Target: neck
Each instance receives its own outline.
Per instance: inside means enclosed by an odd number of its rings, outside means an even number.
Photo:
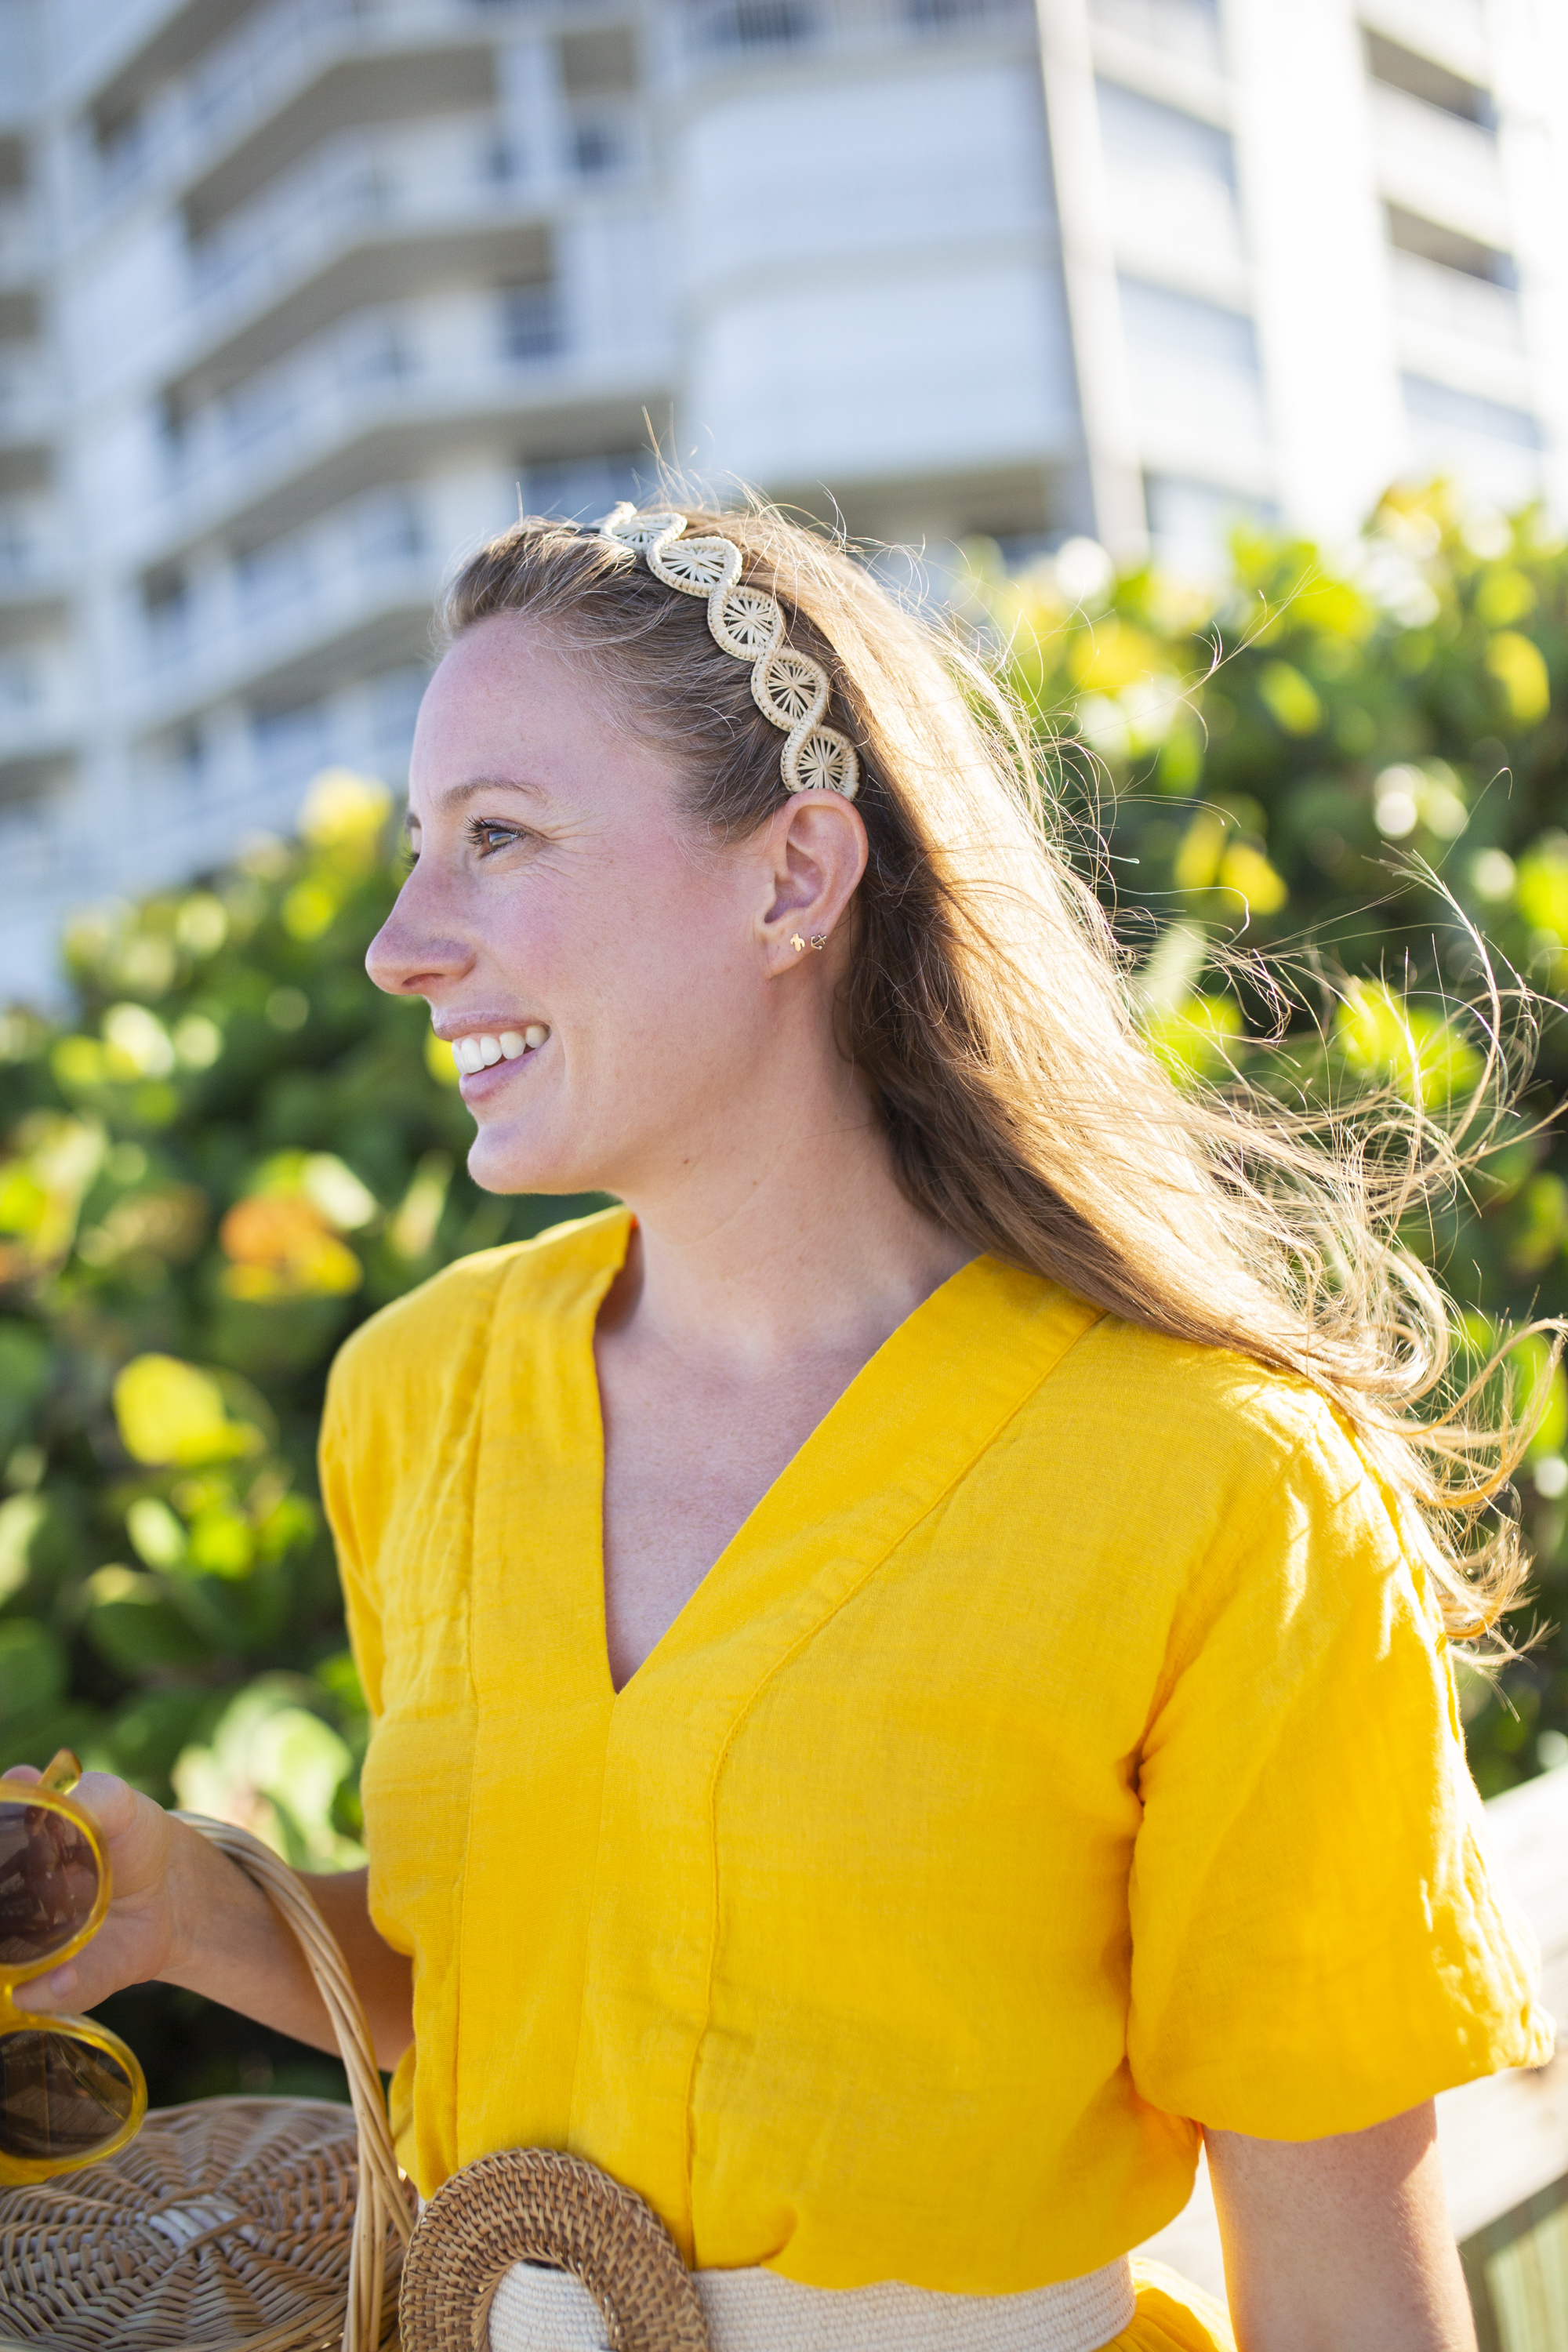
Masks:
[[[623,1196],[637,1220],[627,1259],[606,1303],[600,1328],[619,1329],[738,1381],[765,1380],[790,1363],[848,1358],[862,1363],[916,1307],[974,1254],[966,1244],[918,1212],[897,1183],[889,1145],[860,1086],[840,1063],[823,1084],[759,1118],[733,1103],[709,1149],[687,1155],[670,1181],[629,1187]]]

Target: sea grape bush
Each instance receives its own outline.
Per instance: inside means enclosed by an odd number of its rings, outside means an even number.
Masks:
[[[469,1122],[422,1010],[377,994],[362,961],[396,884],[384,789],[335,771],[310,785],[293,841],[260,840],[191,887],[82,913],[68,932],[68,1014],[15,1008],[0,1022],[0,1761],[42,1760],[63,1743],[165,1800],[245,1820],[305,1867],[350,1867],[360,1854],[357,1772],[366,1731],[314,1482],[313,1444],[327,1365],[357,1321],[459,1255],[532,1232],[590,1203],[483,1195],[463,1169]],[[1079,856],[1115,909],[1152,1041],[1188,1080],[1221,1080],[1233,1061],[1309,1099],[1381,1082],[1440,1114],[1479,1075],[1478,1030],[1462,1014],[1482,975],[1472,929],[1545,999],[1534,1092],[1475,1186],[1409,1239],[1441,1268],[1479,1349],[1503,1321],[1568,1311],[1568,1151],[1548,1125],[1568,1074],[1568,1028],[1550,1001],[1568,986],[1568,551],[1537,516],[1466,515],[1441,488],[1388,498],[1347,562],[1269,530],[1240,533],[1225,579],[1194,586],[1152,566],[1117,573],[1084,541],[1011,576],[986,548],[973,549],[967,614],[1033,711]],[[288,2046],[192,1999],[154,1990],[121,1997],[120,2020],[152,2067],[155,2095],[323,2078]],[[1568,1648],[1553,1630],[1498,1684],[1467,1690],[1471,1756],[1488,1793],[1568,1755]],[[1520,1363],[1545,1410],[1519,1495],[1539,1557],[1532,1613],[1554,1628],[1568,1588],[1568,1391],[1535,1342]],[[1277,1016],[1249,950],[1344,975],[1327,1003],[1327,1043],[1303,1007],[1271,1054],[1253,1045]]]

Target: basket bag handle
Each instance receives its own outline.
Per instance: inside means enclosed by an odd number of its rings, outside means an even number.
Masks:
[[[389,2227],[406,2247],[413,2229],[408,2197],[395,2155],[382,2084],[366,2018],[339,1946],[300,1878],[261,1841],[244,1828],[182,1811],[173,1817],[195,1831],[232,1860],[268,1898],[297,1938],[333,2028],[346,2075],[357,2129],[358,2191],[351,2246],[349,2291],[342,2352],[376,2352],[382,2339],[386,2237]]]

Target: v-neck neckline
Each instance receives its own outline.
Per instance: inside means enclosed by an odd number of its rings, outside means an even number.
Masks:
[[[923,1360],[930,1370],[969,1331],[991,1325],[999,1289],[1017,1302],[1020,1286],[1058,1310],[1047,1320],[1063,1328],[1049,1352],[1051,1363],[1098,1315],[1045,1279],[1021,1273],[982,1253],[939,1284],[907,1314],[847,1382],[732,1533],[631,1675],[617,1689],[609,1659],[604,1519],[606,1463],[604,1404],[595,1351],[597,1318],[607,1292],[625,1264],[635,1220],[625,1208],[605,1213],[592,1262],[578,1287],[570,1341],[561,1351],[560,1378],[574,1393],[565,1419],[590,1441],[578,1467],[586,1486],[577,1520],[584,1539],[574,1564],[585,1580],[571,1613],[585,1634],[594,1627],[591,1675],[600,1701],[616,1711],[638,1703],[663,1666],[700,1644],[706,1625],[725,1616],[723,1587],[745,1581],[730,1574],[759,1541],[769,1549],[795,1519],[815,1517],[811,1490],[819,1484],[818,1461],[854,1452],[857,1427],[881,1429],[900,1420],[899,1390],[917,1376]]]
[[[618,1251],[601,1281],[594,1286],[594,1305],[574,1336],[580,1353],[575,1370],[591,1387],[598,1439],[598,1543],[595,1561],[600,1625],[600,1648],[606,1688],[613,1702],[618,1702],[647,1672],[657,1668],[665,1649],[733,1553],[743,1549],[749,1528],[835,1414],[844,1408],[882,1355],[920,1318],[929,1305],[978,1261],[973,1258],[939,1284],[910,1310],[857,1370],[786,1460],[717,1553],[654,1643],[624,1683],[616,1685],[608,1650],[607,1561],[604,1537],[607,1466],[604,1395],[597,1367],[596,1326],[605,1298],[626,1262],[636,1221],[631,1213],[622,1210]]]

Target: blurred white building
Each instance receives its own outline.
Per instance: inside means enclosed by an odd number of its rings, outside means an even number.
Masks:
[[[0,989],[40,983],[62,909],[216,861],[256,825],[287,825],[308,773],[331,758],[398,772],[425,668],[429,599],[451,557],[524,507],[593,515],[651,468],[647,437],[699,476],[750,479],[880,538],[941,545],[976,530],[1025,545],[1068,530],[1192,553],[1247,506],[1332,536],[1350,530],[1390,477],[1447,466],[1505,504],[1541,491],[1568,508],[1568,8],[1562,0],[0,0]]]

